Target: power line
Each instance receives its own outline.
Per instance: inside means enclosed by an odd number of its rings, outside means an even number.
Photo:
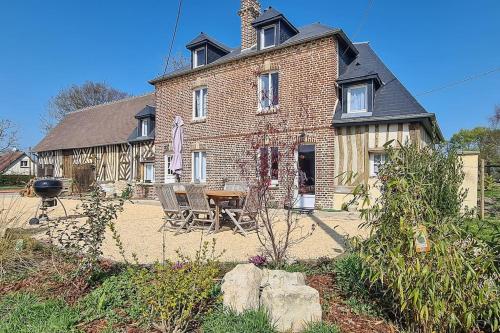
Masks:
[[[417,94],[416,95],[416,96],[420,96],[425,95],[449,88],[463,83],[483,77],[494,73],[500,71],[500,67],[496,67],[496,68],[480,73],[472,75],[460,80],[451,82],[442,86]]]
[[[173,47],[174,44],[177,31],[180,17],[181,13],[182,4],[182,0],[179,0],[177,15],[173,32],[173,34],[169,48],[168,54],[164,70],[163,74],[165,74],[168,68],[169,63]]]
[[[362,29],[369,15],[374,2],[374,0],[368,0],[367,4],[363,13],[363,15],[359,24],[355,32],[352,36],[352,40],[354,40]],[[342,54],[341,56],[342,58],[349,49],[348,47],[347,47]]]

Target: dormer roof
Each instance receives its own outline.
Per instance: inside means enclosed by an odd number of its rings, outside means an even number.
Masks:
[[[252,22],[253,27],[258,27],[275,22],[280,20],[282,21],[292,29],[295,33],[299,33],[299,30],[289,22],[283,14],[277,10],[271,7],[268,7],[263,13]]]
[[[154,107],[150,105],[146,105],[142,110],[135,115],[136,120],[137,119],[141,119],[150,117],[154,118],[155,116],[155,107]]]
[[[199,35],[186,45],[186,49],[187,48],[191,50],[205,43],[206,43],[210,44],[219,49],[226,52],[227,53],[231,52],[231,48],[227,46],[208,35],[203,32],[202,31]]]

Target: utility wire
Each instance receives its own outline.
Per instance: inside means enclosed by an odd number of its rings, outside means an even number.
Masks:
[[[171,41],[169,48],[168,54],[164,70],[163,74],[165,75],[166,71],[167,71],[173,47],[174,44],[177,31],[180,17],[181,13],[182,3],[183,0],[179,0],[178,9],[175,24]]]
[[[359,24],[355,32],[352,36],[352,40],[354,40],[362,29],[369,15],[374,2],[374,0],[368,0],[367,4],[363,13],[363,15]],[[349,49],[348,47],[347,47],[342,54],[341,56],[342,58]]]
[[[469,81],[475,80],[480,78],[500,71],[500,67],[497,67],[492,69],[485,72],[480,73],[472,75],[460,80],[451,82],[442,86],[417,94],[416,95],[416,96],[420,96],[429,94],[449,88]]]

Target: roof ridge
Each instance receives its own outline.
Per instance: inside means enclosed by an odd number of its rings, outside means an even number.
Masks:
[[[102,106],[109,105],[132,100],[148,96],[148,95],[152,95],[156,92],[148,92],[150,93],[145,93],[141,95],[127,97],[122,99],[112,101],[90,106],[73,111],[68,113],[68,115],[80,112],[87,111],[94,108]]]
[[[370,44],[370,41],[363,41],[361,42],[351,42],[354,44]]]

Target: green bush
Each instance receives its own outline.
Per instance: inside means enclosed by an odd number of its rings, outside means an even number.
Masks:
[[[106,278],[102,284],[87,295],[78,303],[77,308],[80,315],[80,320],[87,322],[102,318],[106,320],[109,325],[120,323],[125,320],[129,321],[140,322],[143,318],[142,314],[146,311],[146,307],[140,300],[138,296],[137,289],[133,282],[134,271],[131,268],[118,275]]]
[[[341,332],[339,328],[335,325],[329,324],[325,322],[316,322],[318,323],[313,323],[309,324],[303,332],[304,333],[339,333]]]
[[[42,300],[35,296],[30,294],[20,294],[16,293],[5,296],[0,299],[0,332],[33,333],[51,333],[70,332],[77,321],[78,316],[76,312],[68,307],[63,301],[55,300]]]
[[[34,176],[26,175],[8,175],[0,174],[0,186],[23,186]]]
[[[356,253],[349,253],[344,256],[334,261],[333,267],[333,271],[335,275],[335,282],[336,286],[343,295],[352,295],[364,297],[368,295],[368,291],[366,286],[362,277],[363,270],[361,258]]]
[[[230,310],[221,308],[216,310],[205,317],[202,324],[203,332],[206,333],[258,333],[274,333],[276,332],[275,328],[271,324],[267,312],[263,310],[253,310],[247,311],[241,314],[238,314]]]
[[[358,239],[356,248],[363,261],[364,273],[371,283],[380,287],[386,296],[392,300],[393,310],[409,330],[420,332],[459,332],[482,328],[497,331],[500,312],[497,280],[498,271],[494,263],[494,254],[489,247],[460,228],[466,218],[460,211],[464,195],[460,188],[463,177],[461,163],[455,153],[427,148],[420,149],[413,145],[405,145],[398,149],[388,148],[386,162],[380,169],[381,195],[375,203],[369,201],[367,185],[360,185],[355,190],[355,194],[365,205],[361,215],[366,219],[365,225],[371,229],[371,236],[364,240]],[[420,253],[416,251],[415,239],[419,234],[416,227],[426,227],[431,251]]]
[[[210,253],[208,243],[204,243],[192,259],[178,252],[179,262],[172,262],[168,261],[163,264],[156,264],[152,270],[144,269],[137,272],[133,278],[133,282],[137,285],[139,297],[143,304],[147,304],[148,309],[144,314],[156,327],[165,332],[187,332],[200,321],[201,317],[218,298],[220,293],[220,288],[216,279],[219,275],[220,267],[217,256],[215,256],[215,240]]]

